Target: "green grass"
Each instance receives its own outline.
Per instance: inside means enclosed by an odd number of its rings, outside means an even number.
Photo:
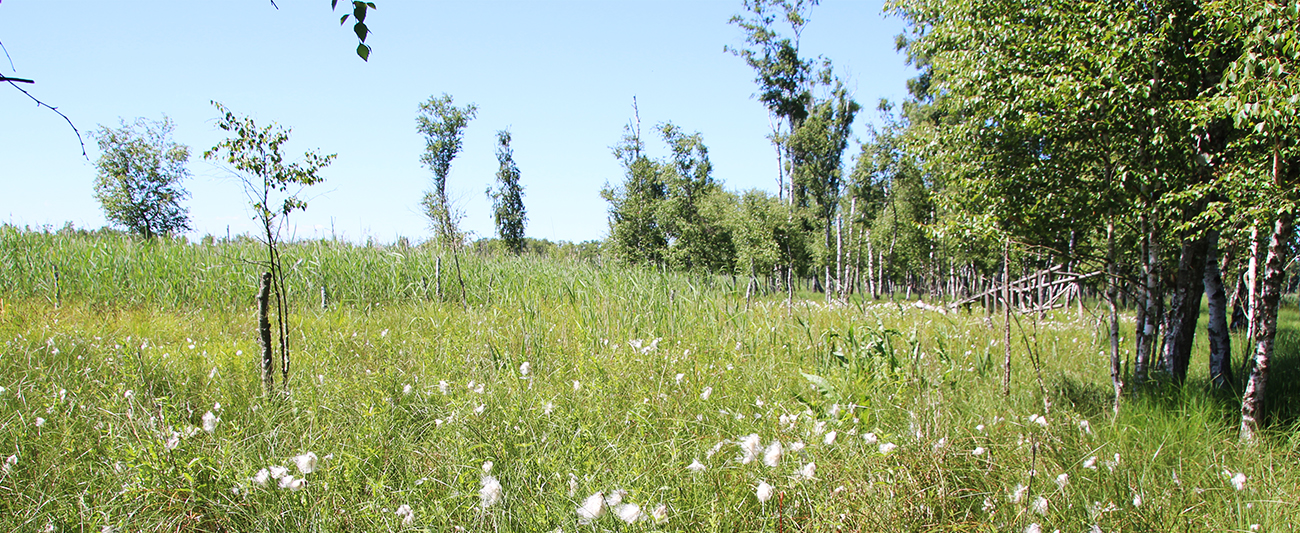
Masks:
[[[300,242],[287,249],[289,261],[303,259],[290,278],[296,353],[288,394],[262,394],[253,332],[254,244],[190,244],[27,232],[0,229],[0,341],[0,457],[18,458],[0,477],[0,530],[129,531],[609,531],[1022,531],[1036,522],[1045,531],[1207,531],[1289,530],[1297,517],[1297,442],[1290,413],[1279,404],[1264,445],[1247,449],[1236,442],[1235,398],[1207,393],[1203,377],[1181,388],[1156,385],[1127,396],[1120,417],[1110,416],[1109,378],[1097,321],[1067,313],[1017,328],[1012,395],[1001,396],[1001,324],[980,314],[944,315],[889,303],[834,305],[802,300],[789,310],[778,294],[746,308],[741,284],[574,262],[461,257],[468,298],[463,306],[445,257],[443,300],[430,293],[434,258],[428,251]],[[582,525],[575,510],[591,493],[620,490],[648,513],[663,504],[668,521],[625,524],[612,514]],[[310,451],[325,459],[300,491],[258,486],[249,478],[273,464],[294,468],[290,458]],[[749,434],[788,448],[778,467],[741,462],[739,440]],[[1297,316],[1286,311],[1275,393],[1292,394],[1284,378],[1295,363]],[[487,460],[504,491],[501,503],[482,509],[479,493]],[[220,421],[212,434],[197,428],[217,402]],[[763,480],[776,488],[776,498],[760,504],[754,489]],[[337,304],[321,310],[317,291],[323,279]],[[1040,354],[1042,382],[1026,355],[1026,339]],[[394,512],[403,504],[415,511],[408,526]],[[57,299],[49,278],[56,261],[61,275]],[[816,464],[813,480],[794,477],[809,462]],[[1239,471],[1248,479],[1240,492],[1229,481]],[[703,473],[686,470],[695,459],[707,466]],[[1033,509],[1039,496],[1048,503],[1042,515]],[[1192,368],[1205,368],[1203,345]],[[1047,426],[1028,420],[1047,411]]]

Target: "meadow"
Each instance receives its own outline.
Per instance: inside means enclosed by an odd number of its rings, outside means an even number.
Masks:
[[[1151,384],[1128,393],[1118,416],[1112,412],[1104,329],[1094,307],[1016,319],[1011,394],[1002,395],[1002,322],[978,309],[942,314],[899,301],[860,299],[827,304],[820,295],[761,295],[747,303],[742,280],[681,275],[584,261],[531,257],[442,256],[440,295],[437,253],[423,247],[362,246],[326,241],[298,242],[286,246],[295,353],[290,381],[280,392],[263,392],[254,332],[258,245],[250,240],[192,243],[67,232],[32,231],[0,227],[0,530],[9,531],[1066,531],[1290,531],[1300,516],[1295,380],[1300,333],[1294,300],[1284,312],[1265,442],[1249,448],[1236,441],[1238,397],[1210,392],[1204,378],[1206,347],[1199,343],[1187,385]]]

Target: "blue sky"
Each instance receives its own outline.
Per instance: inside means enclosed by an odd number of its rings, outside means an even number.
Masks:
[[[85,137],[90,162],[83,158],[75,136],[63,120],[7,85],[0,85],[0,184],[0,223],[98,228],[106,224],[92,191],[98,147],[88,132],[123,119],[172,117],[176,141],[190,146],[192,237],[241,233],[254,228],[239,185],[225,169],[203,160],[200,153],[221,139],[211,99],[263,123],[276,122],[292,128],[291,153],[317,148],[339,157],[324,173],[326,183],[308,190],[309,209],[293,218],[297,237],[338,235],[356,241],[424,240],[430,233],[417,204],[431,177],[418,161],[424,142],[414,128],[418,104],[443,92],[480,109],[466,133],[465,149],[453,164],[448,188],[467,214],[461,226],[480,237],[493,234],[489,202],[484,193],[496,173],[495,131],[509,127],[525,193],[529,237],[576,241],[603,238],[609,229],[600,187],[621,181],[621,169],[609,151],[632,116],[632,98],[636,96],[644,131],[665,120],[703,135],[718,179],[730,190],[775,189],[777,170],[766,109],[754,97],[753,71],[722,47],[743,45],[743,33],[726,21],[743,8],[739,0],[381,1],[368,19],[374,52],[368,63],[355,57],[355,36],[337,23],[344,11],[331,12],[327,0],[278,0],[278,11],[267,0],[174,1],[1,0],[0,39],[13,62],[0,57],[0,73],[36,80],[25,89],[68,115]],[[879,99],[902,100],[911,70],[892,45],[903,24],[883,14],[879,1],[824,0],[813,12],[800,44],[803,54],[828,56],[864,108],[854,131],[863,136]],[[660,143],[651,142],[652,155],[666,154]]]

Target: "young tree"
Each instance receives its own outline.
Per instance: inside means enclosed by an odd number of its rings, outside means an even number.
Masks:
[[[425,193],[421,203],[441,244],[454,250],[459,249],[463,238],[456,226],[460,216],[452,211],[446,192],[446,183],[452,161],[461,150],[463,143],[463,133],[469,121],[476,117],[477,107],[472,103],[460,108],[454,105],[452,96],[444,93],[441,97],[433,97],[419,106],[419,114],[416,119],[418,131],[425,136],[426,148],[420,161],[434,173],[433,190]]]
[[[496,176],[498,187],[495,192],[489,187],[487,194],[492,198],[494,219],[498,235],[511,253],[518,255],[524,250],[524,237],[526,221],[526,212],[523,202],[523,189],[519,183],[520,173],[513,159],[513,153],[510,146],[511,134],[506,129],[497,132],[498,143],[497,156],[500,166]]]
[[[647,156],[641,139],[639,119],[625,127],[625,133],[620,143],[612,148],[613,154],[622,164],[625,170],[625,179],[620,187],[605,186],[600,195],[610,203],[609,212],[610,235],[608,240],[611,253],[618,259],[626,263],[659,265],[664,262],[668,243],[667,236],[660,223],[658,214],[661,204],[668,195],[659,164]]]
[[[212,102],[222,115],[216,126],[231,135],[204,153],[204,159],[217,160],[230,164],[242,183],[262,232],[261,237],[266,248],[266,261],[261,263],[268,270],[264,275],[260,298],[262,306],[259,319],[262,330],[263,381],[268,391],[273,387],[273,362],[266,302],[269,289],[275,300],[278,344],[281,364],[282,386],[286,387],[290,366],[289,325],[286,287],[281,255],[278,245],[286,228],[289,214],[295,210],[304,210],[308,204],[298,196],[302,188],[325,181],[318,173],[335,158],[336,154],[322,155],[315,151],[306,152],[302,163],[286,163],[281,146],[289,140],[290,131],[275,124],[259,128],[251,118],[237,116],[220,103]]]
[[[140,118],[129,124],[122,120],[120,128],[101,127],[94,133],[102,153],[95,165],[98,171],[94,186],[95,196],[109,221],[147,239],[189,229],[188,210],[179,203],[190,195],[180,183],[191,175],[185,166],[191,154],[187,146],[172,141],[173,122],[165,115],[162,121],[150,121]]]

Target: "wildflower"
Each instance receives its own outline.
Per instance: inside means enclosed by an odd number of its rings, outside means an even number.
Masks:
[[[402,389],[403,395],[409,395],[412,391],[412,386],[409,384],[405,384]]]
[[[865,434],[864,433],[863,438],[864,442],[868,445],[873,445],[878,443],[878,439],[877,435],[871,432],[869,432]]]
[[[675,380],[677,385],[681,385],[684,379],[685,375],[684,373],[677,373],[675,377]]]
[[[696,473],[703,472],[707,467],[701,463],[697,460],[694,460],[691,464],[686,467],[689,471]]]
[[[710,386],[706,386],[702,391],[700,395],[701,400],[708,400],[714,389]]]
[[[603,493],[596,492],[584,500],[583,504],[577,508],[577,512],[580,524],[589,524],[603,516],[605,509],[605,501]]]
[[[303,475],[310,474],[316,470],[318,459],[314,452],[309,452],[293,457],[292,460]]]
[[[836,439],[837,435],[837,431],[831,431],[826,434],[823,440],[825,445],[829,446],[833,444]]]
[[[810,462],[802,467],[795,475],[796,479],[805,480],[812,480],[815,476],[816,466],[815,462]]]
[[[1049,507],[1049,501],[1044,497],[1040,496],[1034,500],[1031,507],[1034,512],[1040,515],[1046,515]]]
[[[881,443],[879,446],[879,452],[883,455],[891,453],[896,450],[897,446],[895,443]]]
[[[760,437],[756,434],[751,434],[741,439],[740,443],[743,453],[742,464],[748,464],[757,458],[761,445]]]
[[[268,482],[270,477],[270,473],[267,469],[263,468],[258,471],[254,476],[249,480],[261,486],[265,486]]]
[[[633,503],[619,505],[615,509],[615,513],[620,519],[629,524],[635,523],[636,521],[644,519],[644,515],[639,506]]]
[[[202,424],[203,430],[209,433],[214,433],[216,426],[220,419],[211,411],[207,411],[202,418]]]
[[[38,417],[35,420],[35,426],[38,427],[42,427],[45,425],[46,421],[44,418]]]
[[[987,450],[983,447],[977,447],[972,451],[972,455],[977,456],[983,455]]]
[[[414,513],[408,504],[403,504],[397,508],[395,513],[397,516],[402,518],[402,524],[408,526],[412,524],[414,520]]]
[[[1236,490],[1240,491],[1244,490],[1246,484],[1247,478],[1244,473],[1238,473],[1230,479],[1231,482]]]
[[[651,517],[656,524],[663,524],[667,522],[668,518],[666,504],[661,504],[653,510],[651,514]]]
[[[1055,481],[1058,486],[1061,490],[1065,489],[1069,482],[1069,477],[1067,473],[1062,473],[1056,477]]]
[[[1082,464],[1083,468],[1088,469],[1096,469],[1097,458],[1095,456],[1091,456]]]
[[[500,502],[503,498],[502,488],[498,480],[494,476],[488,475],[484,475],[481,481],[482,486],[480,490],[481,508],[485,509]]]
[[[760,503],[764,503],[771,499],[774,493],[774,488],[765,481],[760,481],[760,483],[756,489],[756,497]]]
[[[289,471],[288,468],[281,466],[269,466],[269,471],[271,478],[276,479],[281,479],[287,475]]]
[[[779,440],[776,440],[771,443],[764,453],[763,463],[770,467],[776,467],[779,465],[783,451],[782,446]]]
[[[531,371],[531,366],[530,362],[526,361],[520,365],[519,370],[522,377],[528,377]]]

